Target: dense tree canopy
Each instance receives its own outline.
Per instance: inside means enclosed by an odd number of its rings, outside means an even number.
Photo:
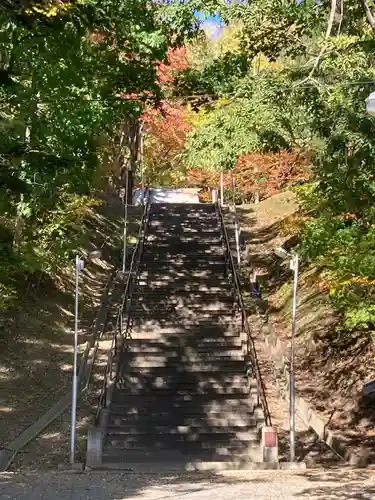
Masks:
[[[227,4],[218,10],[229,27],[224,32],[222,40],[199,39],[189,45],[190,67],[175,75],[173,95],[184,96],[188,107],[193,103],[194,112],[184,117],[193,128],[187,133],[182,158],[183,167],[188,173],[186,183],[206,186],[208,181],[217,182],[217,172],[223,169],[236,175],[238,190],[247,200],[255,190],[266,196],[289,185],[297,184],[306,214],[301,248],[305,261],[312,261],[320,268],[335,305],[344,312],[348,327],[373,328],[375,321],[374,297],[375,269],[374,203],[375,121],[365,113],[365,99],[374,88],[374,46],[375,18],[372,3],[365,0],[324,1],[257,0],[250,2]],[[280,158],[291,154],[293,169]],[[306,171],[306,160],[310,165]]]
[[[78,246],[86,212],[94,201],[91,197],[94,180],[103,164],[110,164],[113,151],[126,145],[131,146],[131,141],[122,140],[125,132],[134,129],[132,125],[142,114],[146,104],[155,106],[161,99],[161,87],[157,78],[158,68],[170,49],[180,46],[196,36],[199,28],[191,7],[177,5],[172,2],[151,3],[145,0],[94,0],[69,2],[4,0],[0,4],[0,229],[2,243],[0,253],[0,284],[4,305],[15,291],[14,286],[22,275],[29,280],[37,273],[54,273],[58,267],[64,265]]]
[[[0,263],[3,297],[13,293],[12,283],[21,275],[56,272],[56,267],[70,258],[79,241],[74,237],[92,201],[92,189],[102,166],[129,161],[137,178],[151,183],[204,184],[221,170],[235,173],[239,192],[244,200],[250,201],[255,191],[263,197],[296,183],[307,214],[301,246],[304,258],[321,267],[335,304],[345,312],[348,327],[373,327],[375,320],[374,298],[375,266],[374,202],[375,120],[366,114],[364,100],[374,88],[375,10],[370,0],[254,0],[250,2],[193,1],[151,2],[146,0],[24,1],[0,0],[0,227],[2,241]],[[198,10],[203,14],[219,14],[225,25],[219,37],[213,39],[204,34],[194,13]],[[139,141],[139,130],[143,130],[143,141]],[[137,153],[142,143],[143,158]]]

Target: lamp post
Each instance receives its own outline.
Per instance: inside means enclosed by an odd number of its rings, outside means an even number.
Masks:
[[[127,244],[127,235],[128,213],[128,202],[129,180],[129,176],[130,166],[128,165],[127,164],[126,171],[125,189],[124,194],[124,218],[123,241],[123,252],[122,271],[124,275],[126,270]]]
[[[221,166],[220,179],[220,202],[221,206],[224,206],[224,176],[223,169]]]
[[[74,319],[74,339],[73,362],[72,400],[71,425],[71,440],[70,459],[70,463],[74,464],[75,459],[76,431],[77,400],[78,386],[78,323],[79,301],[79,277],[81,272],[84,268],[85,262],[83,258],[76,254],[75,263],[75,296]],[[88,262],[96,258],[100,258],[102,254],[102,250],[96,250],[89,253],[88,258]]]
[[[295,462],[295,371],[294,367],[295,363],[295,340],[297,329],[296,319],[297,305],[298,278],[299,268],[299,258],[298,254],[288,252],[282,247],[274,248],[274,253],[283,260],[290,259],[290,269],[294,271],[293,288],[292,311],[292,327],[291,344],[290,367],[289,399],[290,423],[289,427],[290,437],[290,461]]]
[[[375,92],[372,92],[365,101],[366,103],[366,111],[369,115],[374,116],[375,116]]]
[[[236,204],[236,179],[234,175],[232,175],[232,186],[233,202],[233,206],[235,210]]]

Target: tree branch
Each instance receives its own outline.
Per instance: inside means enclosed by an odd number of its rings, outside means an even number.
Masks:
[[[337,9],[337,0],[331,0],[331,8],[330,13],[327,24],[327,27],[322,47],[320,51],[308,76],[303,80],[296,85],[296,87],[306,82],[311,79],[317,68],[321,59],[326,51],[327,41],[331,35],[335,18],[335,14]],[[365,1],[367,0],[362,0]]]
[[[341,31],[342,21],[343,23],[344,11],[344,0],[341,0],[340,3],[340,11],[338,24],[337,35],[339,35]]]
[[[367,0],[360,0],[360,2],[364,10],[368,21],[373,31],[375,32],[375,19],[368,5]]]

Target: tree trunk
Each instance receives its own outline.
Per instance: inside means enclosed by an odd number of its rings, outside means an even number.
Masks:
[[[136,120],[125,126],[124,135],[124,143],[122,147],[122,163],[120,176],[121,180],[121,187],[123,191],[127,188],[127,195],[128,203],[131,203],[134,184],[134,179],[139,161],[141,140],[140,141],[141,132],[141,128],[139,120]]]
[[[367,0],[360,0],[360,3],[362,6],[366,15],[368,21],[373,31],[375,32],[375,19],[371,11]]]

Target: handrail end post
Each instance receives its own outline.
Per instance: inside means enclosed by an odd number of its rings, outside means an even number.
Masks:
[[[261,442],[260,444],[262,459],[263,462],[279,464],[278,441],[278,437],[276,428],[269,426],[263,426],[261,429]]]
[[[109,417],[109,413],[107,409],[102,409],[99,416],[99,420],[98,425],[91,426],[88,431],[87,443],[86,462],[86,467],[93,467],[101,465],[102,461],[103,447],[104,443],[104,439]]]

